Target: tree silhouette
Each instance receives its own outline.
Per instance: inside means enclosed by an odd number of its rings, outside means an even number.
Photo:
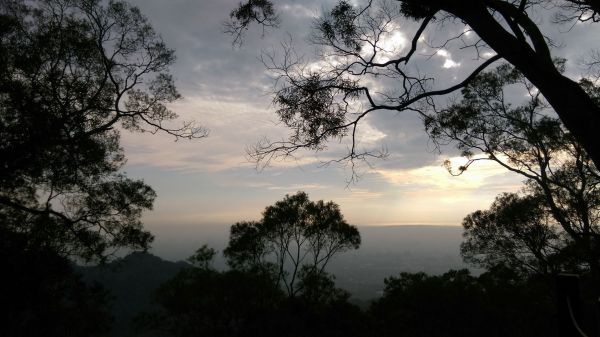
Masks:
[[[101,258],[108,249],[120,247],[146,248],[152,239],[151,234],[143,230],[140,220],[141,211],[152,208],[155,192],[142,181],[130,179],[118,171],[126,161],[119,140],[120,130],[147,132],[165,132],[177,138],[194,138],[206,136],[206,131],[187,122],[180,126],[174,126],[169,122],[178,116],[165,106],[180,97],[168,72],[174,56],[137,8],[120,1],[76,0],[63,1],[53,0],[26,1],[18,0],[0,2],[0,177],[0,214],[3,226],[19,233],[27,233],[37,245],[47,245],[64,256],[78,256],[86,258]]]
[[[105,293],[99,289],[87,287],[72,270],[71,261],[103,261],[118,248],[146,249],[154,237],[143,228],[140,218],[143,211],[152,208],[156,193],[141,180],[130,179],[120,171],[125,162],[119,136],[122,130],[141,132],[164,132],[176,138],[192,139],[205,136],[207,131],[188,121],[179,126],[173,123],[177,115],[166,106],[180,97],[169,71],[175,56],[137,8],[121,1],[79,0],[0,0],[0,240],[2,245],[0,263],[7,268],[2,278],[2,303],[10,306],[8,315],[3,315],[2,336],[87,336],[102,335],[107,331],[108,319],[104,311]]]
[[[498,196],[489,210],[475,212],[469,215],[463,220],[464,234],[465,241],[461,245],[461,254],[465,261],[490,270],[498,266],[508,267],[526,278],[532,275],[552,275],[562,271],[577,271],[577,266],[581,261],[575,257],[567,258],[573,252],[569,250],[572,240],[556,225],[542,195],[520,195],[512,193],[505,193]]]
[[[261,221],[255,222],[242,222],[234,224],[231,228],[229,245],[224,252],[230,266],[236,269],[249,270],[260,270],[274,274],[278,284],[283,284],[289,296],[294,297],[302,287],[297,285],[297,281],[303,268],[312,271],[301,273],[306,275],[322,274],[327,264],[334,255],[349,249],[357,249],[360,244],[360,235],[356,227],[348,224],[344,219],[337,204],[330,201],[326,203],[322,201],[311,202],[305,192],[299,192],[294,195],[287,195],[284,199],[265,209]]]
[[[275,335],[271,328],[275,313],[283,294],[280,288],[275,285],[271,278],[264,275],[236,270],[224,272],[194,267],[182,270],[178,275],[161,286],[156,293],[154,299],[159,308],[153,312],[138,317],[138,324],[142,330],[158,331],[173,336],[246,336],[261,335],[268,336]]]
[[[600,173],[580,144],[551,113],[531,84],[515,69],[504,64],[489,72],[482,73],[462,90],[463,100],[426,118],[426,127],[433,140],[440,143],[454,143],[467,159],[455,174],[461,174],[477,161],[490,160],[526,178],[525,199],[518,200],[500,199],[490,213],[479,213],[467,219],[464,224],[477,226],[474,221],[483,227],[498,226],[497,230],[503,231],[510,222],[515,226],[511,230],[534,230],[530,234],[564,233],[568,238],[563,238],[561,234],[559,240],[572,242],[559,247],[571,246],[571,256],[585,264],[595,280],[600,284],[600,229],[597,222],[600,217]],[[512,106],[505,101],[506,92],[511,86],[524,87],[531,95],[524,105]],[[518,215],[514,212],[529,203],[529,220],[526,214]],[[583,81],[582,85],[594,98],[596,89]],[[508,214],[514,218],[509,220],[497,218]],[[555,238],[545,242],[551,246],[557,243]],[[540,254],[539,247],[528,252]],[[530,237],[526,239],[535,241],[540,238]],[[544,233],[534,232],[536,227]],[[538,256],[538,261],[547,253]],[[526,229],[521,226],[529,223]],[[559,226],[560,231],[552,227]],[[596,290],[600,295],[600,287]]]
[[[378,154],[358,148],[355,137],[360,122],[368,115],[378,110],[413,111],[420,113],[440,109],[438,97],[458,91],[470,82],[475,76],[498,60],[504,59],[520,71],[544,96],[573,136],[589,154],[596,166],[600,168],[600,145],[596,138],[600,125],[600,106],[581,85],[563,74],[554,59],[551,48],[552,44],[545,36],[544,29],[534,18],[540,13],[548,18],[554,16],[559,23],[572,25],[579,21],[597,22],[600,18],[599,6],[596,0],[531,1],[487,0],[466,1],[460,0],[401,0],[390,2],[367,1],[363,7],[355,7],[345,0],[341,0],[333,9],[317,22],[313,42],[322,48],[322,65],[315,70],[296,57],[292,48],[285,48],[283,62],[266,61],[270,68],[279,74],[278,83],[282,84],[276,92],[274,100],[280,119],[293,130],[289,139],[278,142],[265,141],[260,143],[251,151],[257,160],[269,160],[274,157],[291,155],[301,148],[322,150],[329,140],[350,136],[349,152],[342,160],[364,159]],[[443,49],[471,50],[478,63],[468,75],[453,85],[443,88],[433,88],[433,80],[411,66],[419,63],[417,49],[427,42],[422,38],[428,34],[445,38],[446,42],[432,46],[439,51]],[[251,23],[257,23],[272,27],[277,14],[272,0],[247,0],[232,12],[230,26],[237,40]],[[385,37],[398,30],[407,21],[417,21],[419,26],[408,40],[411,45],[401,54],[393,50],[400,45],[388,47]],[[446,38],[445,33],[450,25],[458,34]]]
[[[531,336],[535,335],[556,336],[556,328],[548,323],[553,317],[553,305],[552,298],[547,296],[549,287],[543,283],[526,281],[508,268],[495,268],[478,277],[472,276],[468,270],[452,270],[438,276],[430,276],[424,273],[401,273],[397,276],[386,278],[384,293],[382,297],[374,301],[368,311],[375,321],[374,335],[381,336],[452,336]]]
[[[188,258],[188,262],[189,262],[196,267],[206,270],[212,268],[211,264],[213,259],[217,252],[212,248],[208,247],[206,244],[196,250],[197,251],[192,256]]]
[[[96,336],[105,336],[110,329],[111,317],[108,312],[108,293],[98,286],[85,284],[74,270],[70,261],[46,247],[30,247],[29,238],[24,234],[7,231],[0,226],[0,263],[2,267],[2,276],[0,280],[0,301],[5,307],[5,313],[0,318],[0,336],[30,337],[37,336],[59,337]]]
[[[295,297],[288,297],[272,275],[255,269],[251,270],[234,269],[222,272],[211,268],[205,268],[205,264],[197,264],[192,267],[184,269],[176,276],[162,285],[155,294],[156,310],[142,315],[136,320],[141,331],[158,333],[158,335],[183,336],[280,336],[298,337],[307,336],[367,336],[368,319],[361,310],[347,301],[350,294],[335,287],[332,277],[323,272],[319,273],[309,266],[304,266],[299,273],[303,274],[300,278],[301,285]],[[199,249],[204,257],[209,257],[211,249],[205,246]],[[210,259],[202,259],[210,265]],[[199,255],[194,253],[193,259]]]

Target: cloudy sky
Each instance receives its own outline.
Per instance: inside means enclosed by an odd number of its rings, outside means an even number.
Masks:
[[[174,235],[174,229],[185,227],[201,230],[204,226],[215,225],[225,226],[241,220],[259,219],[262,209],[289,194],[303,189],[314,200],[323,199],[337,201],[349,222],[359,225],[426,224],[459,225],[465,215],[477,209],[487,208],[497,193],[518,190],[523,179],[492,164],[480,164],[459,177],[451,177],[441,165],[444,159],[455,156],[451,149],[436,152],[424,131],[420,119],[414,114],[381,111],[371,115],[361,126],[361,142],[366,147],[388,149],[389,157],[358,168],[360,180],[353,184],[346,183],[353,173],[342,164],[323,166],[319,163],[334,156],[341,145],[333,145],[331,152],[303,153],[296,161],[278,162],[259,172],[246,157],[245,149],[264,137],[278,139],[288,134],[288,130],[278,124],[270,94],[273,88],[273,75],[267,71],[259,59],[262,52],[281,51],[280,43],[291,39],[308,61],[314,60],[315,50],[306,41],[315,18],[334,5],[334,1],[290,0],[277,1],[281,19],[281,28],[264,34],[258,29],[250,29],[242,47],[232,47],[232,38],[223,33],[223,22],[239,0],[132,0],[142,11],[171,48],[176,49],[177,61],[172,70],[184,99],[171,107],[185,120],[194,119],[210,130],[210,137],[200,140],[175,142],[169,136],[123,133],[123,142],[128,160],[126,171],[131,177],[142,178],[159,193],[154,210],[144,216],[145,225],[160,238]],[[440,87],[461,80],[474,65],[472,52],[461,50],[457,44],[436,53],[423,43],[416,58],[419,72],[437,77],[435,85]],[[555,54],[568,58],[567,70],[574,78],[584,72],[580,61],[600,32],[588,24],[569,27],[549,25],[540,17],[555,45]],[[414,29],[414,24],[400,21],[397,31],[387,39],[397,53],[401,53]],[[435,44],[459,26],[448,26],[429,30],[425,36],[427,42]]]

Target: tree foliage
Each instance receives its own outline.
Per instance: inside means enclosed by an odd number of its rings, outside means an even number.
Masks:
[[[206,244],[196,250],[196,251],[193,255],[188,258],[188,262],[189,262],[196,267],[202,269],[207,270],[211,268],[211,264],[213,259],[217,252],[212,248],[208,247]]]
[[[138,323],[143,330],[153,330],[173,336],[237,336],[270,335],[269,323],[277,305],[283,294],[270,278],[263,275],[234,270],[221,273],[215,270],[199,268],[189,268],[181,271],[178,275],[161,286],[157,291],[154,299],[158,307],[154,312],[138,317]]]
[[[495,253],[509,265],[514,267],[517,261],[523,262],[525,267],[545,273],[561,270],[572,263],[554,261],[551,256],[568,254],[593,275],[593,279],[600,280],[600,253],[599,249],[600,231],[598,224],[600,213],[600,173],[582,146],[551,113],[529,81],[513,68],[507,65],[502,65],[491,71],[480,74],[462,90],[462,100],[437,113],[426,116],[426,128],[434,141],[444,144],[453,143],[467,159],[466,163],[459,167],[457,174],[461,174],[478,161],[491,160],[527,179],[523,196],[505,195],[498,197],[490,210],[471,214],[464,221],[467,239],[464,253],[470,257],[483,253],[486,263],[493,262]],[[527,89],[530,98],[524,104],[515,106],[508,103],[505,96],[514,87]],[[582,82],[582,86],[594,97],[594,87]],[[524,250],[525,254],[519,254],[518,250]]]
[[[0,318],[0,336],[45,336],[52,337],[105,336],[109,332],[112,319],[108,311],[109,296],[107,292],[97,285],[88,285],[83,282],[80,275],[75,272],[70,261],[47,247],[30,247],[27,235],[11,232],[0,227],[0,263],[2,267],[2,276],[0,280],[0,301],[5,307],[5,313]]]
[[[477,277],[471,275],[468,270],[451,270],[441,275],[431,276],[424,273],[401,273],[397,276],[386,278],[384,293],[382,297],[374,301],[369,310],[374,320],[375,326],[374,336],[396,336],[400,333],[404,336],[502,336],[530,336],[537,335],[556,336],[555,328],[547,322],[553,319],[553,305],[552,298],[548,296],[550,286],[544,282],[526,281],[507,268],[495,268]]]
[[[318,275],[324,272],[326,266],[333,256],[349,249],[357,249],[360,244],[360,235],[356,227],[348,224],[344,219],[337,204],[323,201],[311,202],[305,192],[299,192],[294,195],[288,195],[282,200],[266,208],[260,221],[235,223],[231,228],[229,245],[224,252],[231,267],[243,270],[262,270],[273,274],[278,284],[283,284],[289,296],[294,297],[303,285],[296,282],[301,275]]]
[[[277,62],[267,58],[269,68],[277,74],[279,83],[274,99],[280,119],[293,130],[290,139],[278,142],[265,141],[258,144],[250,153],[258,160],[267,161],[275,157],[292,155],[301,148],[323,150],[330,140],[346,136],[350,138],[349,151],[344,160],[364,159],[372,155],[381,155],[359,147],[356,136],[361,121],[368,115],[380,110],[428,112],[438,110],[442,104],[438,98],[458,91],[496,61],[503,59],[517,69],[543,96],[558,115],[572,136],[581,144],[597,167],[600,167],[600,147],[595,135],[600,128],[600,108],[582,83],[565,76],[553,55],[552,42],[546,38],[544,27],[535,20],[540,14],[560,24],[590,23],[598,21],[599,6],[595,0],[572,0],[550,1],[524,0],[520,1],[504,0],[492,1],[432,0],[366,1],[360,7],[342,0],[317,22],[312,40],[322,50],[320,67],[311,67],[297,58],[291,48],[285,49],[283,61]],[[417,52],[424,45],[435,51],[471,50],[477,63],[466,77],[447,87],[436,87],[433,78],[423,74],[416,65],[423,61]],[[408,21],[417,21],[418,27],[411,31],[408,49],[399,45],[391,46],[389,37]],[[239,7],[252,6],[255,11],[268,8],[272,16],[276,15],[271,1],[258,2],[248,1]],[[250,14],[232,18],[234,23],[244,28],[256,21]],[[428,43],[424,36],[438,36],[445,41],[441,43]],[[455,36],[443,35],[448,31],[457,31]],[[295,99],[287,99],[292,92]]]
[[[489,270],[498,266],[505,266],[518,273],[525,278],[534,275],[552,275],[562,271],[576,272],[576,267],[570,266],[567,258],[572,241],[556,223],[552,217],[542,195],[526,195],[522,196],[512,193],[505,193],[498,196],[489,210],[479,211],[470,214],[463,220],[464,234],[464,241],[461,245],[461,254],[467,263],[471,263]]]
[[[13,231],[27,234],[34,245],[47,245],[65,256],[102,257],[109,249],[121,247],[147,248],[152,239],[151,234],[143,230],[140,219],[141,211],[152,208],[155,192],[142,181],[128,178],[118,171],[126,161],[119,143],[120,130],[144,132],[165,132],[177,138],[194,138],[206,136],[206,131],[189,122],[177,127],[169,122],[178,116],[166,106],[180,97],[168,72],[175,56],[137,8],[120,1],[103,2],[96,0],[20,0],[0,2],[0,183],[0,215],[3,225]]]
[[[234,269],[222,272],[199,265],[185,269],[158,289],[155,295],[156,310],[138,317],[137,323],[142,330],[158,332],[172,336],[261,336],[364,336],[364,314],[357,308],[348,302],[348,293],[336,288],[332,278],[324,273],[316,273],[313,268],[303,268],[301,273],[311,273],[301,278],[305,284],[295,297],[288,297],[272,276],[259,270],[246,270]],[[205,246],[200,249],[203,253],[212,250]],[[199,255],[195,254],[192,259]]]

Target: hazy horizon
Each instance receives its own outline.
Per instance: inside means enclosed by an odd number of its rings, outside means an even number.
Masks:
[[[232,224],[200,224],[196,225],[184,224],[172,224],[155,227],[153,226],[144,226],[155,235],[155,239],[151,246],[149,252],[166,260],[175,262],[180,260],[184,260],[191,255],[196,249],[205,244],[217,250],[219,255],[225,247],[227,243],[229,233],[229,229]],[[365,245],[365,234],[380,230],[387,230],[392,232],[396,229],[408,229],[413,228],[420,232],[426,233],[428,228],[453,229],[462,233],[462,225],[442,224],[387,224],[385,225],[377,224],[375,225],[356,225],[360,233],[363,240],[361,247]]]
[[[366,300],[380,295],[384,285],[383,282],[386,277],[397,275],[401,272],[425,272],[429,274],[441,274],[451,269],[469,268],[477,274],[479,270],[463,262],[459,252],[463,230],[462,226],[452,225],[415,225],[406,224],[382,226],[370,225],[357,226],[361,234],[362,243],[359,249],[340,253],[329,264],[327,270],[336,276],[336,285],[351,292],[355,298]],[[165,260],[175,262],[184,260],[191,255],[196,249],[205,244],[217,250],[217,254],[214,260],[214,267],[220,270],[226,269],[226,264],[222,254],[228,240],[229,225],[207,225],[201,226],[179,225],[164,235],[158,235],[149,252]]]

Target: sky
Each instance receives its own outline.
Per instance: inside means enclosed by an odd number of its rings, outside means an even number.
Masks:
[[[295,160],[275,162],[260,171],[247,157],[246,149],[264,137],[277,140],[290,134],[278,121],[272,101],[274,78],[259,59],[262,53],[281,53],[281,41],[292,41],[308,62],[318,62],[317,50],[307,42],[314,21],[323,11],[334,7],[335,1],[277,0],[281,23],[279,29],[263,33],[257,26],[249,30],[241,47],[232,46],[232,37],[224,34],[223,23],[239,0],[131,0],[147,17],[169,47],[175,50],[177,58],[172,70],[178,88],[184,98],[169,107],[184,120],[194,120],[210,130],[209,137],[198,140],[175,140],[170,136],[123,132],[122,141],[128,162],[124,169],[130,177],[142,179],[156,190],[158,196],[153,209],[144,215],[143,222],[158,238],[175,237],[176,228],[188,228],[179,233],[201,232],[207,226],[228,226],[238,221],[259,219],[264,208],[285,196],[301,190],[307,192],[312,200],[331,200],[339,204],[346,219],[356,225],[384,225],[417,224],[459,225],[464,217],[475,210],[487,208],[498,193],[517,191],[522,185],[522,177],[508,172],[495,164],[482,162],[459,177],[451,176],[441,165],[447,157],[459,165],[461,160],[452,148],[435,149],[425,133],[421,120],[413,113],[380,111],[370,115],[360,127],[361,144],[370,148],[387,148],[390,157],[358,166],[359,181],[348,184],[352,171],[343,164],[322,165],[323,161],[336,157],[345,144],[332,144],[330,149],[320,153],[304,152]],[[418,71],[436,77],[435,85],[441,87],[462,80],[475,65],[472,52],[453,45],[435,51],[424,43],[419,46],[416,58]],[[590,25],[560,26],[549,24],[548,19],[540,16],[538,20],[554,43],[554,55],[568,58],[567,73],[574,78],[586,72],[581,63],[600,32]],[[397,54],[404,51],[415,27],[414,23],[403,21],[387,40]],[[459,26],[450,25],[426,31],[424,42],[435,45]]]

